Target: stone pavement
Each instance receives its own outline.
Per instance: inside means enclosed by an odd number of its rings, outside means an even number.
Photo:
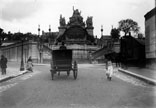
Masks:
[[[127,69],[119,68],[118,71],[122,72],[135,77],[140,79],[150,84],[155,85],[156,85],[156,70],[147,68],[133,67],[128,67]]]
[[[117,71],[127,74],[143,81],[150,84],[155,85],[156,85],[156,70],[148,68],[133,67],[129,67],[125,69],[120,67],[116,67],[116,66],[117,65],[113,64],[116,72],[117,69]],[[96,63],[94,64],[91,65],[103,66],[101,67],[105,66],[105,64],[101,64]]]
[[[26,70],[22,71],[20,71],[20,63],[16,62],[8,62],[7,67],[8,67],[7,70],[6,75],[2,75],[0,70],[0,82],[6,81],[7,80],[18,76],[23,74],[27,72]]]
[[[132,67],[128,67],[127,69],[119,68],[118,67],[118,71],[122,72],[135,77],[140,79],[146,82],[151,84],[156,85],[156,70],[154,70],[146,68]],[[7,74],[5,75],[1,75],[1,72],[0,75],[0,82],[4,81],[9,79],[23,74],[27,72],[26,70],[24,71],[20,71],[20,62],[8,62]],[[95,65],[104,66],[104,64],[92,64]],[[36,65],[50,65],[48,64],[33,64]]]

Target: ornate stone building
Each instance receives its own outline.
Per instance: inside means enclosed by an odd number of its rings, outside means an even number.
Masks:
[[[86,21],[84,23],[83,18],[81,15],[81,11],[73,9],[73,13],[71,17],[69,18],[69,22],[66,22],[65,18],[60,15],[60,16],[59,22],[60,24],[58,28],[59,29],[59,33],[55,41],[55,44],[51,46],[49,46],[53,49],[58,49],[58,46],[62,43],[60,42],[64,42],[67,48],[68,49],[72,49],[73,51],[73,59],[75,59],[82,62],[87,61],[90,59],[90,54],[95,51],[99,49],[100,48],[96,45],[93,31],[94,27],[93,26],[93,22],[92,18],[94,17],[87,17]]]
[[[83,16],[82,18],[81,13],[78,9],[74,10],[73,8],[73,15],[69,18],[69,22],[66,24],[65,18],[60,15],[60,19],[59,34],[56,40],[56,43],[63,42],[65,42],[67,44],[94,44],[95,40],[94,38],[93,31],[94,27],[93,26],[92,17],[88,17],[85,23],[83,20]]]

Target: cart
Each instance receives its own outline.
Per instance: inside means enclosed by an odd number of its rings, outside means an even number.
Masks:
[[[67,76],[71,75],[70,74],[70,71],[73,71],[73,76],[76,81],[77,77],[78,69],[77,62],[72,60],[72,51],[71,49],[67,49],[65,50],[53,50],[52,53],[51,68],[50,73],[51,71],[51,76],[53,81],[54,79],[54,75],[58,73],[58,77],[60,74],[60,72],[67,72]]]

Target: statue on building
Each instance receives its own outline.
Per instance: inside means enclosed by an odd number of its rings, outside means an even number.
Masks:
[[[92,17],[87,17],[86,23],[87,27],[93,27]]]
[[[73,10],[73,16],[80,16],[81,14],[81,10],[80,13],[78,9],[75,10]]]
[[[66,26],[66,22],[64,16],[63,18],[61,14],[60,17],[60,26]]]
[[[83,25],[84,27],[83,19],[81,15],[81,10],[80,13],[78,9],[74,10],[74,7],[73,9],[73,14],[71,18],[70,16],[70,20],[68,24],[71,25],[76,25],[74,24],[78,25],[76,24],[80,25]]]

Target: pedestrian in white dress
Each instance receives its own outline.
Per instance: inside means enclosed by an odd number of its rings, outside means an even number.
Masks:
[[[113,66],[111,61],[109,61],[107,62],[106,73],[107,79],[110,80],[112,79],[113,71]]]

